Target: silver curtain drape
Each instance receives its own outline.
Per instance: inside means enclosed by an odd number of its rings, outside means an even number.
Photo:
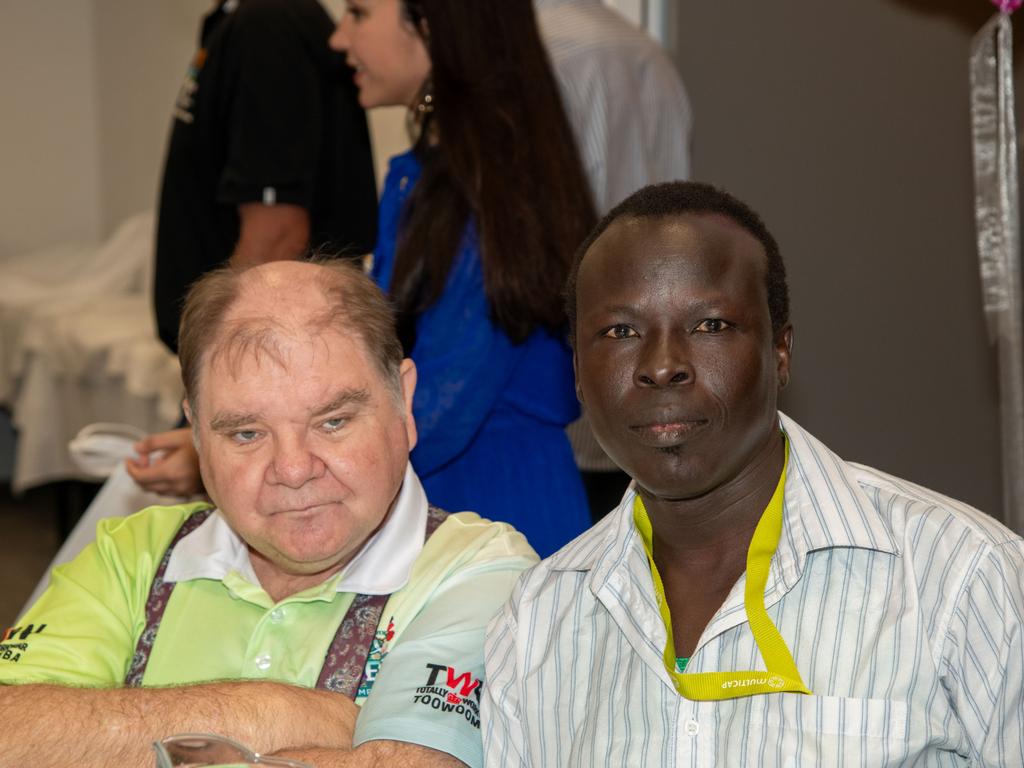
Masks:
[[[1012,62],[1012,27],[1009,7],[1017,5],[1011,2],[1003,5],[1003,11],[992,18],[975,37],[971,46],[970,75],[975,181],[975,208],[983,303],[991,342],[997,345],[1000,388],[1004,522],[1018,533],[1024,534],[1024,326],[1022,303],[1018,174]]]

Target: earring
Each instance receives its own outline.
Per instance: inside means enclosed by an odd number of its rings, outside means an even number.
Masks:
[[[422,85],[416,102],[412,105],[407,113],[407,129],[414,144],[423,139],[433,144],[436,140],[436,128],[434,124],[433,115],[435,111],[435,102],[432,92],[432,82],[429,77]]]
[[[423,116],[434,112],[434,99],[430,90],[431,84],[428,80],[424,85],[420,98],[415,106],[415,110],[418,116]]]

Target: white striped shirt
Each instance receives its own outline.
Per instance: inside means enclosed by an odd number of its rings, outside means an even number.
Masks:
[[[650,569],[632,518],[632,489],[614,514],[524,575],[503,611],[490,624],[486,649],[485,759],[488,766],[761,766],[1024,766],[1024,544],[1020,537],[973,508],[875,470],[845,462],[788,418],[781,416],[791,450],[785,490],[783,531],[765,590],[765,603],[813,696],[785,693],[697,703],[676,694],[661,659],[667,635],[658,611]],[[745,617],[742,576],[701,637],[686,672],[765,670]]]
[[[673,63],[653,39],[598,0],[535,0],[538,25],[553,67],[599,214],[604,212],[636,190],[650,183],[688,178],[690,134],[692,119],[687,93]]]
[[[601,215],[635,191],[651,183],[685,179],[690,175],[690,138],[692,119],[689,99],[675,66],[655,41],[599,0],[534,0],[538,26],[547,49],[590,186],[596,210]],[[578,466],[586,470],[612,470],[617,469],[595,441],[585,416],[567,428]]]

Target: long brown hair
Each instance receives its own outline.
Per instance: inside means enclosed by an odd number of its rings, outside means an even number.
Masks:
[[[494,322],[518,343],[539,326],[558,333],[566,325],[560,296],[576,248],[597,220],[575,141],[537,28],[531,0],[402,0],[404,12],[426,43],[432,64],[430,88],[435,111],[427,115],[415,148],[423,173],[408,201],[398,244],[391,293],[399,312],[399,330],[407,344],[416,316],[441,297],[455,256],[472,216],[480,245],[486,293]]]

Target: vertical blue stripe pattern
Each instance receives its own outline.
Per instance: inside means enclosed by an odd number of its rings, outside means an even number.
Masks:
[[[486,650],[487,686],[482,707],[487,766],[819,766],[1024,766],[1024,541],[994,520],[962,503],[870,468],[844,462],[794,422],[779,415],[791,443],[783,532],[765,592],[766,605],[813,695],[773,694],[716,702],[691,702],[677,695],[661,663],[666,634],[658,613],[649,567],[631,517],[632,493],[601,523],[526,574],[489,628]],[[744,616],[742,576],[702,635],[687,669],[696,672],[765,669]]]

